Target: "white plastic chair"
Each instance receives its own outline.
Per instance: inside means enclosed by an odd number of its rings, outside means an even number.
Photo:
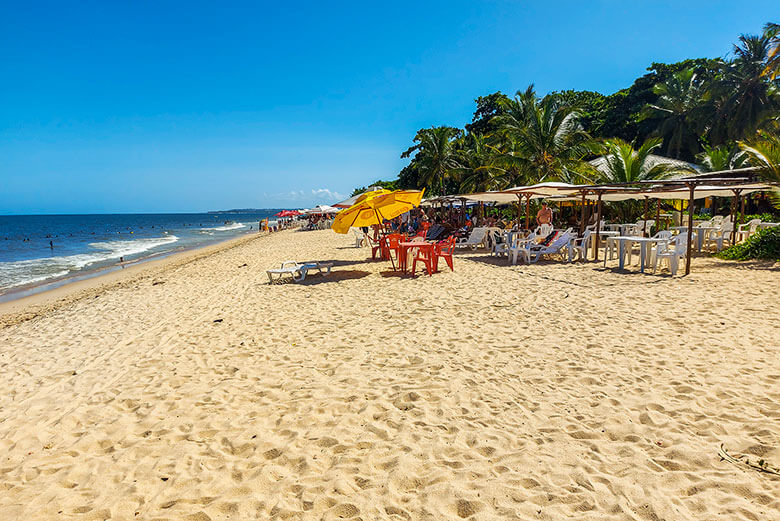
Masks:
[[[351,228],[355,235],[355,247],[360,248],[367,245],[368,241],[366,239],[366,235],[363,231],[358,228]]]
[[[588,242],[591,236],[594,232],[586,228],[581,238],[573,239],[570,243],[569,247],[572,247],[573,253],[577,253],[578,259],[583,261],[587,260],[587,252]]]
[[[666,249],[669,242],[672,238],[673,235],[671,231],[663,230],[656,233],[652,238],[655,239],[663,239],[665,242],[660,242],[656,244],[655,248],[650,251],[650,259],[648,259],[648,265],[655,262],[655,256],[657,251]]]
[[[490,255],[497,256],[501,256],[508,255],[511,244],[515,235],[519,232],[511,231],[507,231],[503,233],[503,238],[501,242],[495,241]]]
[[[713,230],[707,238],[708,245],[713,242],[716,244],[716,248],[718,252],[722,250],[725,242],[731,242],[731,234],[734,229],[734,224],[730,221],[723,221],[723,222],[718,230]]]
[[[679,260],[685,259],[687,248],[687,235],[683,234],[679,234],[665,244],[660,244],[654,256],[653,273],[655,273],[658,267],[659,261],[665,259],[668,261],[671,274],[674,276],[677,272]]]
[[[737,240],[740,241],[745,240],[755,233],[761,223],[761,219],[751,219],[748,223],[744,224],[738,226],[737,235]]]

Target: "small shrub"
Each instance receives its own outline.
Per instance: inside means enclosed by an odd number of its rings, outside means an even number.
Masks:
[[[780,221],[780,217],[776,214],[766,213],[762,213],[760,214],[750,214],[742,216],[741,215],[738,221],[738,224],[744,224],[754,219],[759,219],[763,222],[776,222]]]
[[[725,249],[716,256],[728,260],[749,260],[754,259],[780,261],[780,226],[776,227],[760,230],[745,241]]]

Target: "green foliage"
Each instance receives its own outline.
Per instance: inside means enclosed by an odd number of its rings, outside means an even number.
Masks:
[[[607,113],[606,109],[607,105],[607,96],[594,91],[583,91],[568,90],[549,93],[549,96],[556,98],[562,104],[576,108],[580,115],[579,119],[584,128],[589,131],[592,135],[598,135],[601,129],[605,124]]]
[[[415,154],[412,160],[415,164],[415,172],[418,176],[416,182],[418,188],[426,187],[429,194],[438,195],[447,193],[446,187],[448,182],[461,166],[458,162],[457,151],[458,138],[462,135],[461,129],[445,126],[420,129],[414,139],[415,144],[404,152],[400,157],[407,158]]]
[[[780,226],[759,231],[743,242],[730,247],[720,252],[717,256],[723,259],[730,260],[738,260],[742,261],[755,259],[760,260],[780,261]]]
[[[755,219],[759,219],[763,222],[780,222],[780,214],[764,213],[756,214],[740,215],[738,220],[738,224],[744,224],[750,221]]]
[[[770,134],[765,132],[759,131],[756,137],[751,140],[739,143],[740,148],[747,154],[751,165],[760,167],[762,177],[768,182],[780,184],[780,136]],[[780,189],[776,188],[772,193],[774,206],[780,210]]]
[[[368,191],[369,187],[378,186],[385,189],[390,190],[396,190],[400,189],[399,180],[395,180],[387,181],[377,180],[368,187],[361,187],[355,188],[350,196],[351,197]]]
[[[703,144],[703,151],[696,156],[698,162],[704,172],[713,172],[741,168],[747,165],[748,156],[744,153],[734,144],[729,144],[718,147],[711,147],[707,144]]]
[[[547,96],[539,100],[531,85],[524,91],[518,91],[514,99],[501,101],[505,113],[497,118],[500,131],[511,147],[504,155],[503,159],[507,167],[512,167],[526,178],[535,182],[552,181],[575,182],[587,181],[590,167],[583,159],[594,151],[592,140],[579,122],[580,114],[575,108],[562,102],[559,96]]]
[[[562,90],[539,98],[531,85],[511,98],[499,91],[477,98],[472,120],[463,129],[446,126],[426,128],[416,132],[414,144],[400,156],[412,160],[399,174],[396,187],[410,189],[426,188],[431,195],[500,189],[516,185],[555,180],[574,183],[590,182],[599,177],[586,160],[605,153],[595,145],[596,140],[613,144],[612,154],[631,163],[629,170],[637,165],[633,143],[659,142],[651,147],[668,156],[690,162],[698,159],[708,171],[734,169],[749,165],[761,166],[768,181],[777,181],[779,165],[777,136],[780,132],[780,82],[777,78],[780,61],[779,24],[767,24],[762,35],[741,35],[728,58],[700,58],[671,63],[652,63],[645,74],[635,80],[631,86],[609,95],[590,91]],[[641,167],[634,172],[614,173],[614,183],[622,176],[631,179],[647,178]]]
[[[645,111],[647,118],[657,122],[656,132],[663,138],[665,145],[665,154],[677,158],[693,159],[700,149],[699,136],[703,127],[703,119],[701,115],[708,96],[706,84],[699,79],[691,67],[674,74],[664,82],[656,84],[653,89],[653,93],[657,96],[656,102],[647,104]]]
[[[474,113],[471,123],[464,125],[468,133],[475,134],[488,135],[498,130],[498,126],[495,120],[496,116],[503,114],[503,104],[510,99],[500,91],[495,93],[479,97],[475,100],[477,107]]]

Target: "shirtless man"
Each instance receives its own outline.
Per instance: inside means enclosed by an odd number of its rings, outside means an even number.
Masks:
[[[551,224],[552,220],[552,210],[548,206],[546,202],[542,202],[542,207],[537,213],[536,217],[537,225],[546,224]]]

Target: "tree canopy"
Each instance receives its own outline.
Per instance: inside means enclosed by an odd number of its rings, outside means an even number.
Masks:
[[[664,175],[668,168],[647,166],[643,160],[653,151],[672,159],[688,162],[699,161],[704,169],[736,168],[753,164],[772,170],[766,163],[771,154],[758,152],[780,136],[780,24],[768,23],[760,35],[740,35],[728,54],[719,58],[695,58],[673,63],[654,63],[630,86],[611,94],[590,91],[562,90],[539,96],[532,85],[512,96],[497,92],[477,97],[472,120],[462,127],[436,126],[419,130],[413,138],[413,144],[400,156],[411,160],[392,183],[394,188],[425,189],[433,195],[500,189],[515,185],[554,180],[570,182],[607,182],[622,176],[644,178]],[[600,155],[611,156],[610,173],[594,169],[588,161]]]

